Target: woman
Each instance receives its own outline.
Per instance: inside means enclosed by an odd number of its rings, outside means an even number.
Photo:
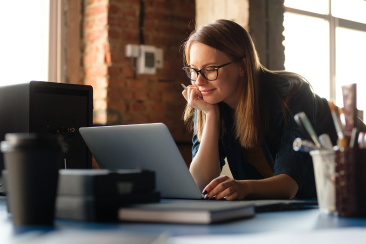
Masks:
[[[298,137],[311,140],[307,133],[297,126],[292,116],[299,112],[305,112],[318,134],[327,133],[334,144],[337,138],[327,101],[314,94],[309,85],[302,77],[294,73],[271,71],[260,64],[253,42],[244,28],[234,22],[226,20],[220,20],[204,26],[193,32],[184,44],[184,58],[188,67],[182,68],[193,83],[182,93],[188,103],[183,116],[186,122],[193,122],[194,131],[192,152],[193,156],[190,171],[199,189],[203,191],[206,199],[213,198],[231,200],[250,198],[280,198],[284,199],[301,198],[316,198],[314,175],[311,157],[306,153],[295,152],[292,148],[293,140]],[[226,157],[234,179],[220,175]]]

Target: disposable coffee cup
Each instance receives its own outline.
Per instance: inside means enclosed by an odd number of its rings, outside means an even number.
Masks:
[[[58,177],[58,171],[62,163],[62,138],[55,135],[15,133],[13,134],[6,134],[5,141],[1,141],[1,150],[4,154],[5,167],[8,171],[7,184],[7,193],[14,225],[19,226],[53,226]]]

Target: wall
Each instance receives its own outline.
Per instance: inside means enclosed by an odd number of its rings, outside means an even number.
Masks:
[[[196,22],[197,26],[201,26],[212,22],[218,19],[228,19],[234,21],[246,29],[248,28],[249,17],[249,4],[248,0],[209,0],[211,1],[203,0],[196,0]]]
[[[179,147],[187,164],[191,162],[191,132],[188,132],[181,118],[185,103],[181,93],[180,83],[190,83],[181,70],[182,64],[182,54],[179,50],[183,40],[187,37],[196,24],[201,25],[219,18],[224,18],[236,21],[249,31],[255,44],[262,63],[269,69],[278,70],[284,69],[283,24],[283,0],[186,0],[178,1],[156,0],[145,0],[144,40],[146,44],[164,48],[164,68],[158,71],[156,75],[137,75],[130,67],[130,59],[124,57],[124,49],[126,44],[140,44],[139,28],[140,0],[67,0],[65,23],[67,27],[65,52],[67,53],[66,82],[70,83],[92,85],[94,89],[94,123],[100,125],[125,124],[157,122],[163,122],[167,125]]]
[[[284,11],[283,0],[249,0],[249,32],[255,45],[260,58],[261,63],[267,68],[273,70],[284,70],[284,63],[285,59],[284,52],[284,47],[282,43],[284,39],[283,33],[284,29],[283,24],[283,17]]]
[[[139,20],[140,14],[140,0],[84,0],[83,38],[83,56],[84,84],[94,86],[94,123],[100,125],[132,124],[161,122],[167,125],[174,139],[177,143],[187,163],[191,162],[191,138],[192,134],[188,132],[181,118],[185,105],[185,101],[181,94],[182,89],[180,83],[189,83],[182,70],[183,63],[180,48],[182,42],[192,30],[188,25],[194,20],[195,14],[194,0],[176,1],[154,0],[145,0],[145,7],[143,31],[145,44],[162,48],[164,53],[164,68],[157,71],[156,75],[137,75],[130,65],[130,59],[125,57],[124,49],[127,44],[140,44]]]

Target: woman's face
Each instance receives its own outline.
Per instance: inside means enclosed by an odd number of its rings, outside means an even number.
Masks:
[[[213,81],[207,81],[200,73],[196,81],[192,81],[192,84],[196,86],[199,89],[203,96],[204,101],[210,104],[216,104],[222,101],[229,105],[231,108],[235,109],[237,105],[237,95],[238,85],[244,74],[243,66],[239,63],[233,63],[218,69],[218,78]],[[191,45],[190,52],[190,67],[199,70],[204,67],[211,66],[221,66],[232,61],[222,52],[199,42],[195,42]]]

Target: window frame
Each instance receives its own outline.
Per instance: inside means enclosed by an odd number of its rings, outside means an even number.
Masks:
[[[336,28],[338,27],[347,28],[353,30],[366,32],[366,24],[340,18],[336,17],[332,15],[332,7],[331,9],[332,0],[328,0],[329,8],[329,14],[321,14],[307,11],[288,7],[284,6],[285,13],[287,12],[301,15],[323,19],[329,22],[329,42],[330,40],[329,46],[330,50],[329,51],[329,66],[330,64],[329,77],[330,77],[329,84],[330,91],[329,98],[332,100],[336,101]]]

